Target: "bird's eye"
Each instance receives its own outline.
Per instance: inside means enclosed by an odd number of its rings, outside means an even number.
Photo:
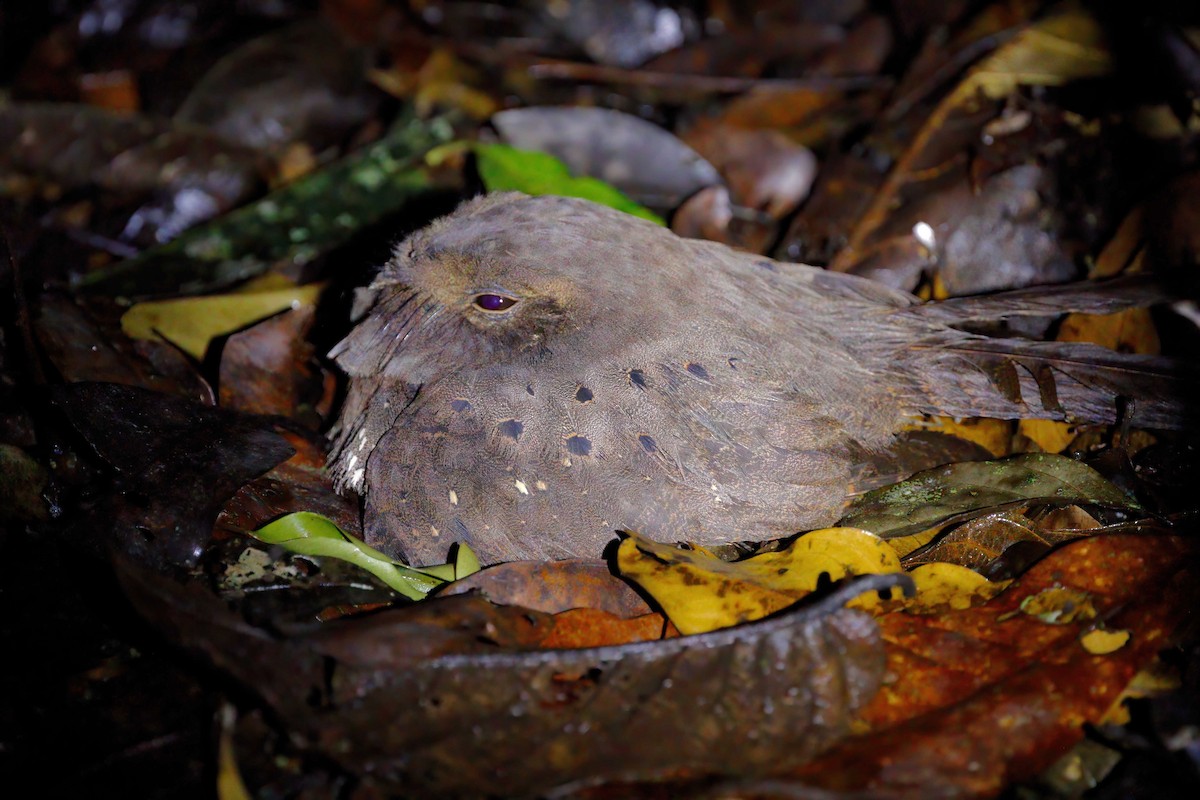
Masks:
[[[498,294],[488,293],[484,293],[474,296],[474,304],[480,309],[491,312],[498,312],[505,311],[513,307],[517,303],[516,299]]]

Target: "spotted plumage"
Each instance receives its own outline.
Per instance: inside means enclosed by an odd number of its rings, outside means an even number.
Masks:
[[[333,465],[340,483],[366,494],[365,529],[369,542],[421,564],[443,560],[451,542],[467,541],[485,561],[598,555],[616,528],[632,528],[656,539],[713,543],[767,538],[830,522],[841,512],[855,459],[886,447],[907,414],[936,411],[1062,416],[1062,408],[1037,408],[997,390],[991,376],[954,347],[979,338],[953,329],[953,313],[934,319],[910,295],[861,279],[742,254],[718,244],[678,238],[666,229],[582,200],[502,194],[475,200],[405,241],[371,287],[371,309],[332,354],[352,379],[336,436]],[[1113,415],[1110,397],[1093,416]],[[939,387],[943,372],[961,377]]]

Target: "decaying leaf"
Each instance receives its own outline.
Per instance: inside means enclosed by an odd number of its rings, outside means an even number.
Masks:
[[[920,549],[922,542],[932,539],[939,532],[936,526],[920,534],[888,540],[894,547],[898,544],[907,565],[936,562],[946,562],[973,569],[982,569],[1016,543],[1037,544],[1045,551],[1051,546],[1086,534],[1080,530],[1056,531],[1033,520],[1017,509],[999,511],[969,520],[940,538],[931,547]]]
[[[484,78],[479,71],[455,56],[452,50],[440,47],[434,49],[415,72],[408,73],[397,67],[387,71],[371,70],[368,77],[377,85],[394,96],[411,98],[420,116],[428,116],[437,108],[453,108],[482,121],[496,111],[497,103],[488,93],[476,87],[483,83]]]
[[[1022,601],[1019,607],[1021,613],[1034,617],[1046,624],[1065,625],[1080,621],[1089,621],[1095,619],[1097,613],[1089,593],[1060,586],[1052,586],[1042,589],[1039,593],[1027,595]]]
[[[1017,432],[1031,441],[1042,451],[1049,453],[1062,453],[1074,440],[1078,431],[1077,426],[1067,423],[1054,420],[1040,419],[1021,419],[1017,425]]]
[[[864,713],[874,732],[851,740],[794,774],[807,785],[845,791],[870,787],[872,797],[905,797],[935,784],[958,796],[991,796],[1013,781],[1033,778],[1082,737],[1081,722],[1100,719],[1140,668],[1152,659],[1196,602],[1198,585],[1183,556],[1195,547],[1183,538],[1114,535],[1082,540],[1055,551],[999,596],[983,606],[932,617],[890,613],[879,621],[888,644],[889,680]],[[1025,601],[1057,586],[1087,594],[1108,629],[1129,631],[1128,643],[1105,654],[1094,654],[1079,636],[1087,621],[1053,625],[1018,611]]]
[[[13,521],[44,519],[48,516],[46,504],[41,495],[48,477],[47,472],[43,465],[20,448],[0,442],[0,499],[0,520]]]
[[[553,628],[540,642],[540,646],[547,649],[569,649],[616,645],[642,641],[653,641],[666,638],[671,629],[664,615],[653,612],[630,618],[622,618],[607,612],[590,608],[577,608],[558,613],[552,618]]]
[[[1012,502],[1036,500],[1056,504],[1079,503],[1129,509],[1138,509],[1137,503],[1086,465],[1066,457],[1048,454],[1025,454],[998,461],[961,463],[922,472],[897,485],[869,492],[856,500],[841,521],[841,525],[864,528],[888,540],[920,533],[952,519],[961,519],[973,513]]]
[[[174,116],[177,120],[209,129],[226,140],[264,151],[280,151],[292,142],[304,141],[318,151],[338,141],[355,127],[364,124],[379,99],[368,91],[364,75],[365,51],[349,44],[330,26],[317,19],[304,20],[253,39],[221,58],[192,88]]]
[[[275,639],[241,621],[210,594],[123,563],[122,584],[140,612],[182,644],[201,653],[260,694],[297,735],[334,760],[382,788],[416,798],[477,796],[482,786],[495,795],[540,794],[584,780],[690,775],[751,774],[803,763],[847,734],[852,716],[876,691],[882,676],[883,657],[873,621],[862,613],[840,607],[855,594],[896,585],[896,576],[863,577],[816,603],[761,622],[707,634],[611,647],[524,652],[502,649],[472,636],[458,636],[466,652],[412,648],[395,623],[380,628],[379,616],[330,622],[314,635]],[[470,597],[453,597],[388,612],[397,624],[412,610],[428,616],[445,603],[484,603]],[[540,615],[513,608],[529,621]]]
[[[549,613],[558,613],[572,609],[585,608],[603,611],[621,618],[639,617],[651,611],[650,607],[628,583],[612,574],[607,562],[596,559],[567,559],[549,562],[521,561],[493,565],[465,578],[456,580],[440,592],[441,596],[477,591],[494,603],[519,606]]]
[[[295,451],[267,419],[204,406],[181,398],[128,386],[103,383],[77,383],[54,388],[51,398],[98,457],[114,472],[115,489],[99,498],[89,512],[88,537],[80,542],[106,550],[111,547],[164,569],[196,563],[212,534],[214,521],[225,502],[245,483],[289,457]]]
[[[222,140],[210,131],[157,117],[67,103],[19,103],[0,106],[0,140],[9,144],[0,155],[0,178],[23,172],[74,190],[91,185],[114,191],[155,197],[161,228],[150,231],[149,239],[166,240],[186,226],[229,209],[252,196],[261,183],[262,159],[251,151]],[[129,226],[127,235],[139,233]]]
[[[618,563],[622,575],[637,582],[648,590],[678,628],[685,634],[716,630],[763,617],[794,604],[806,590],[778,580],[769,586],[758,583],[749,577],[757,572],[753,566],[743,567],[722,560],[703,548],[687,550],[630,535],[618,548]]]
[[[849,234],[845,247],[836,254],[829,268],[871,276],[895,286],[914,289],[923,273],[937,271],[950,294],[963,294],[1068,280],[1074,271],[1069,254],[1059,244],[1056,231],[1065,224],[1043,197],[1054,188],[1053,179],[1033,152],[1021,157],[997,144],[1031,124],[1031,111],[1002,103],[1023,86],[1054,86],[1106,74],[1112,67],[1099,24],[1084,11],[1070,11],[1028,25],[968,71],[962,81],[944,97],[915,133]],[[994,148],[994,157],[973,155],[976,148]]]
[[[316,307],[303,305],[286,311],[229,336],[221,349],[219,376],[220,406],[250,413],[267,414],[296,418],[306,412],[310,425],[318,421],[312,417],[321,413],[326,387],[316,366],[314,348],[306,338],[314,323]]]
[[[211,291],[263,273],[276,264],[304,265],[348,239],[357,231],[432,190],[432,179],[417,162],[420,155],[451,137],[451,126],[442,118],[420,122],[407,115],[396,122],[387,136],[333,164],[232,212],[211,223],[191,229],[173,241],[104,270],[88,274],[79,281],[82,290],[134,297]]]
[[[186,396],[209,405],[213,404],[213,392],[188,359],[173,347],[160,341],[133,343],[116,332],[106,331],[91,317],[85,306],[57,293],[42,294],[33,327],[43,352],[66,381],[115,383]],[[138,344],[148,346],[147,352],[137,349]]]

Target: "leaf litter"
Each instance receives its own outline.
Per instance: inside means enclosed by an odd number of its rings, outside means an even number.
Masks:
[[[1064,124],[1057,87],[1105,77],[1112,63],[1094,21],[1078,12],[1029,22],[1028,10],[986,8],[978,17],[944,17],[895,91],[882,70],[913,17],[848,16],[820,24],[779,18],[787,37],[746,26],[734,8],[712,11],[728,38],[686,29],[681,48],[653,58],[662,42],[624,52],[510,8],[481,24],[519,35],[492,51],[456,35],[436,41],[402,33],[389,72],[370,71],[371,81],[416,105],[422,120],[399,116],[391,128],[361,114],[362,65],[313,77],[277,107],[302,177],[291,187],[180,235],[200,218],[157,213],[154,198],[115,228],[79,196],[44,218],[108,249],[68,275],[88,298],[39,297],[39,342],[66,380],[114,380],[171,395],[84,384],[53,393],[67,423],[46,483],[21,449],[4,443],[6,460],[23,471],[18,519],[45,524],[28,499],[36,490],[74,505],[79,485],[94,551],[113,553],[117,574],[146,619],[253,690],[299,744],[357,776],[365,789],[409,796],[613,792],[637,796],[720,791],[790,796],[836,791],[900,797],[929,789],[980,797],[1034,776],[1107,712],[1133,674],[1169,642],[1189,606],[1191,543],[1078,461],[1033,455],[931,471],[862,497],[836,531],[811,532],[749,556],[656,544],[630,535],[610,561],[501,565],[470,575],[470,553],[459,552],[411,606],[369,574],[314,552],[331,548],[381,574],[401,571],[356,544],[357,508],[328,485],[318,433],[336,402],[336,383],[314,354],[329,296],[303,313],[260,310],[174,344],[123,339],[106,298],[207,293],[194,307],[209,326],[237,302],[216,292],[257,273],[294,279],[385,214],[430,196],[443,181],[591,196],[637,212],[628,199],[582,175],[687,161],[683,143],[726,130],[703,144],[718,169],[676,169],[632,194],[667,213],[688,193],[665,178],[703,183],[709,209],[683,225],[758,251],[827,252],[824,260],[941,298],[990,281],[960,247],[1009,213],[1018,223],[982,250],[1029,255],[1043,278],[1103,244],[1108,208],[1079,215],[1096,227],[1077,241],[1030,234],[1028,222],[1046,222],[1054,197],[1031,201],[1060,155],[1105,127],[1084,113]],[[205,164],[214,136],[147,120],[62,108],[55,119],[91,119],[117,137],[68,170],[48,152],[18,151],[17,206],[57,203],[53,186],[31,201],[29,187],[49,174],[75,191],[184,189],[155,172],[176,152]],[[560,153],[588,144],[599,159],[582,167],[476,140],[472,120],[515,102],[529,107],[496,115],[543,127],[547,113],[581,121],[612,110],[546,109],[564,99],[594,103],[596,86],[569,89],[556,74],[596,82],[648,132],[613,153],[601,137],[558,131]],[[1015,448],[1074,449],[1090,432],[1023,421],[1017,426],[939,420],[926,425],[1002,456]],[[230,64],[289,42],[289,34],[239,50],[196,89],[224,125],[254,105],[253,92],[272,81],[268,60],[240,62],[236,102],[226,102]],[[1040,332],[1142,352],[1156,350],[1160,336],[1146,315],[1058,320]],[[259,723],[222,712],[219,766],[229,791],[246,791],[234,772],[264,780],[239,732]],[[1097,275],[1153,260],[1142,215],[1132,214],[1097,259]],[[323,80],[347,76],[353,108],[333,137],[290,114],[337,88]],[[799,173],[809,145],[820,166],[815,185],[763,183],[756,158],[775,153]],[[394,30],[396,10],[335,5],[329,12],[360,32]],[[106,96],[95,73],[84,96],[99,104],[159,103],[128,81]],[[263,164],[231,147],[239,182],[220,203],[243,202]],[[178,237],[114,268],[108,263],[136,222],[142,241]],[[474,153],[474,173],[424,154],[452,138]],[[993,53],[958,74],[937,57],[942,34],[962,53]],[[287,755],[264,791],[286,794],[307,778]],[[26,129],[53,114],[19,105],[5,109],[4,123]],[[341,135],[376,142],[341,161],[324,160]],[[570,46],[549,60],[527,52],[562,34]],[[427,18],[431,30],[454,30],[472,11]],[[794,70],[850,71],[844,83],[814,80]],[[830,144],[886,120],[850,149]],[[572,3],[573,26],[597,11],[592,3]],[[160,318],[134,331],[156,338],[170,328]],[[214,579],[235,564],[247,571],[244,583]],[[40,70],[41,81],[71,80],[68,70]],[[336,204],[355,211],[350,221],[325,213]],[[794,203],[807,203],[778,243]],[[253,530],[278,541],[247,548]],[[589,52],[601,65],[557,59]],[[112,50],[86,52],[95,65],[112,58]],[[647,38],[647,28],[616,26],[630,36]],[[882,270],[879,252],[903,256]]]

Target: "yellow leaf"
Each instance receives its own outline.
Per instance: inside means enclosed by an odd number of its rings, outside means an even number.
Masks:
[[[314,304],[325,284],[311,284],[306,286],[247,293],[240,293],[145,302],[134,305],[121,318],[122,331],[132,338],[153,340],[166,339],[197,359],[202,359],[212,339],[241,329],[284,310]]]
[[[1034,595],[1027,596],[1020,605],[1020,611],[1028,615],[1036,617],[1047,624],[1064,625],[1077,621],[1093,620],[1098,614],[1088,593],[1063,587],[1050,587]]]
[[[1191,113],[1185,121],[1181,121],[1176,115],[1174,109],[1164,103],[1159,105],[1140,105],[1133,110],[1131,122],[1134,129],[1144,136],[1153,139],[1180,139],[1200,133],[1200,115],[1196,114],[1194,105]]]
[[[1131,635],[1128,630],[1111,630],[1095,629],[1084,634],[1080,639],[1081,643],[1087,652],[1096,655],[1106,655],[1122,648],[1129,642]]]
[[[944,530],[945,524],[940,524],[914,534],[886,539],[888,544],[896,551],[898,557],[902,559],[919,549],[927,545]]]
[[[920,565],[909,573],[914,582],[916,590],[915,596],[904,601],[903,608],[914,613],[934,613],[943,611],[948,607],[955,610],[963,610],[987,601],[1007,586],[1009,582],[993,582],[973,570],[955,564],[938,562]]]
[[[1182,684],[1179,668],[1157,659],[1137,673],[1097,724],[1104,725],[1123,725],[1130,721],[1128,700],[1154,698],[1179,690]]]
[[[931,299],[939,301],[949,299],[950,294],[940,273],[934,275],[930,291]]]
[[[822,580],[835,581],[850,575],[891,573],[901,571],[899,559],[892,547],[872,534],[852,527],[817,530],[800,537],[786,549],[735,562],[725,562],[702,548],[687,550],[647,540],[633,533],[620,545],[617,562],[622,575],[635,581],[656,600],[677,628],[684,634],[699,633],[758,619],[788,606],[814,590]],[[851,604],[869,608],[879,604],[877,593],[856,598]]]
[[[250,800],[251,795],[242,778],[238,765],[233,739],[237,713],[232,704],[224,703],[219,711],[220,733],[218,744],[218,767],[216,779],[217,800]]]
[[[651,541],[632,533],[618,548],[618,565],[622,576],[633,580],[653,597],[682,634],[701,633],[764,617],[795,602],[796,597],[749,583],[729,569],[731,565],[702,550],[691,551]]]
[[[1088,277],[1095,280],[1111,277],[1120,274],[1133,274],[1145,271],[1144,224],[1144,211],[1139,207],[1130,212],[1123,220],[1112,238],[1105,246],[1090,269]]]
[[[1024,419],[1019,421],[1017,431],[1035,444],[1043,451],[1049,453],[1061,453],[1074,440],[1077,431],[1076,427],[1068,423],[1051,420],[1037,419]]]
[[[450,49],[440,48],[432,52],[418,74],[414,103],[420,115],[427,116],[436,106],[448,107],[460,110],[476,119],[485,119],[497,110],[497,104],[488,94],[470,85],[482,81],[480,73],[457,58]]]
[[[1154,355],[1160,353],[1160,342],[1149,309],[1135,308],[1111,314],[1102,315],[1070,314],[1064,319],[1056,339],[1066,342],[1092,342],[1116,351]]]
[[[978,444],[997,457],[1008,455],[1011,451],[1010,445],[1012,433],[1011,422],[1003,420],[979,418],[955,419],[950,417],[930,416],[908,422],[904,427],[910,430],[927,430],[943,433]]]
[[[991,99],[1003,99],[1021,85],[1056,86],[1083,78],[1103,76],[1111,70],[1111,59],[1105,47],[1102,29],[1092,17],[1081,11],[1074,11],[1046,19],[1024,30],[973,69],[952,94],[949,103],[957,105],[974,97],[978,90]]]
[[[812,590],[816,589],[823,573],[832,582],[848,576],[895,573],[903,571],[895,549],[874,534],[860,529],[843,527],[823,529],[804,534],[785,550],[761,555],[747,561],[762,561],[763,571],[788,569],[791,579]],[[876,592],[855,598],[849,605],[867,609],[877,607],[880,601]]]

